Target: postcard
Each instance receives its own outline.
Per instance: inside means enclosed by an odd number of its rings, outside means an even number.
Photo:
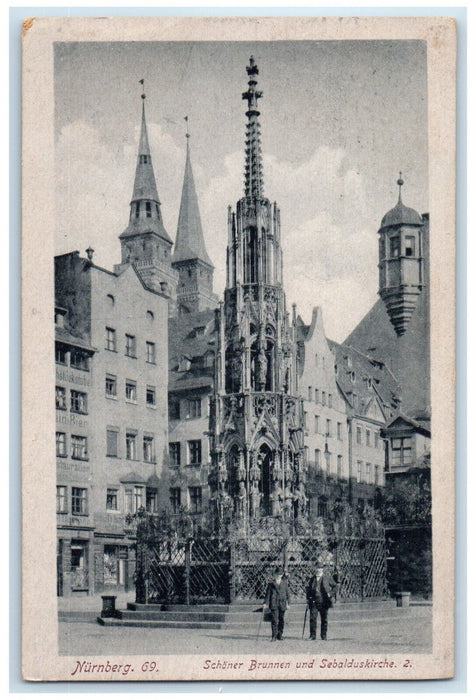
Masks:
[[[23,24],[22,277],[22,564],[22,676],[29,681],[450,679],[454,674],[455,284],[455,193],[456,25],[449,17],[247,17],[32,18]]]

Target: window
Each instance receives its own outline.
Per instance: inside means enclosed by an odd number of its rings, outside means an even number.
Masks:
[[[117,348],[116,347],[116,333],[115,329],[108,327],[106,327],[106,340],[105,349],[106,349],[110,351],[116,352]]]
[[[76,413],[87,414],[87,394],[76,390],[71,390],[70,395],[70,405],[71,411]]]
[[[125,398],[127,402],[137,402],[137,387],[136,382],[130,380],[126,380],[125,391]]]
[[[315,389],[315,403],[318,404],[319,402],[319,390],[317,389]]]
[[[137,434],[132,432],[126,432],[126,459],[131,460],[136,460],[137,456]]]
[[[356,435],[356,440],[357,444],[362,444],[362,428],[359,426],[357,426]]]
[[[319,432],[319,416],[317,415],[315,415],[314,420],[314,432],[317,433]]]
[[[399,257],[400,253],[400,241],[399,236],[395,236],[390,239],[390,257],[395,258]]]
[[[332,408],[332,394],[328,394],[328,404],[329,408]]]
[[[66,389],[62,387],[57,386],[56,389],[55,401],[56,405],[56,409],[61,410],[66,410],[67,406],[66,405]]]
[[[139,509],[144,507],[144,488],[141,486],[134,486],[134,512],[137,512]]]
[[[56,486],[56,513],[68,513],[67,504],[67,486]]]
[[[362,472],[363,462],[361,461],[357,461],[357,481],[360,483],[362,480]]]
[[[136,485],[137,486],[125,488],[124,497],[125,513],[134,513],[144,506],[144,487]]]
[[[112,488],[108,488],[106,495],[106,510],[111,511],[118,511],[118,489]]]
[[[180,403],[179,401],[175,399],[176,400],[171,399],[173,400],[169,400],[168,408],[169,414],[169,419],[173,420],[177,420],[180,419]]]
[[[189,460],[189,464],[196,465],[201,463],[201,440],[190,440],[188,442]]]
[[[56,343],[55,350],[55,355],[56,363],[58,364],[67,365],[67,353],[65,347],[61,345],[57,344]]]
[[[135,212],[135,218],[139,218],[140,212],[140,201],[136,201]]]
[[[66,434],[61,432],[56,432],[56,456],[61,457],[66,457],[67,454],[66,449]]]
[[[413,236],[405,236],[405,256],[414,257],[415,255],[415,237]]]
[[[343,459],[342,455],[338,455],[337,458],[337,475],[339,479],[342,478],[343,463]]]
[[[87,442],[87,438],[83,436],[71,435],[72,458],[80,460],[88,460]]]
[[[107,448],[106,455],[110,457],[118,457],[118,429],[113,429],[107,428]]]
[[[321,401],[323,406],[324,405],[325,407],[326,403],[326,393],[324,392],[322,392]]]
[[[410,464],[412,460],[412,437],[405,437],[403,438],[391,438],[391,446],[390,463],[391,467],[397,467]]]
[[[155,355],[155,343],[147,341],[146,344],[146,362],[151,363],[155,364],[156,360]]]
[[[105,381],[105,389],[106,397],[111,398],[117,398],[117,378],[115,375],[107,374]]]
[[[331,420],[327,418],[326,423],[326,435],[330,437],[332,434],[331,424]]]
[[[201,416],[201,398],[195,398],[194,399],[190,399],[185,402],[185,418],[189,419],[196,418]]]
[[[151,202],[146,201],[146,218],[151,218]],[[146,158],[147,160],[147,156],[143,156]]]
[[[124,494],[124,504],[125,512],[128,513],[133,513],[133,492],[131,488],[126,488]]]
[[[371,483],[371,465],[370,463],[366,463],[366,470],[365,479],[366,483]]]
[[[308,400],[311,401],[312,401],[312,388],[310,385],[308,388]]]
[[[340,441],[341,440],[343,439],[342,434],[342,423],[338,422],[337,425],[337,437]]]
[[[152,322],[154,319],[154,315],[152,311],[150,310],[149,309],[146,313],[146,318],[147,316],[148,321]]]
[[[181,460],[181,454],[180,449],[181,447],[180,442],[169,442],[169,450],[170,462],[171,466],[175,466],[176,467],[180,466]]]
[[[178,513],[180,509],[181,503],[181,489],[177,487],[169,488],[169,496],[171,507],[173,513]]]
[[[366,432],[366,446],[370,446],[371,444],[371,435],[370,430],[367,429]]]
[[[192,513],[200,513],[202,509],[202,488],[199,486],[195,486],[193,487],[189,487],[189,491],[190,511]]]
[[[115,300],[113,295],[111,294],[107,294],[107,300],[110,307],[113,307],[115,304]]]
[[[315,449],[314,453],[314,457],[316,469],[321,467],[321,453],[319,449]]]
[[[136,357],[136,340],[135,336],[127,334],[126,335],[126,345],[125,352],[126,356],[128,356],[134,358]]]
[[[80,350],[72,350],[70,358],[70,366],[76,369],[79,369],[85,371],[89,371],[89,358],[88,354]]]
[[[375,484],[377,485],[381,485],[380,482],[380,473],[381,473],[379,465],[375,465],[374,470],[374,474]]]
[[[355,371],[352,371],[350,374],[351,382],[354,383],[355,383],[356,377]]]
[[[374,435],[374,446],[375,448],[379,448],[380,447],[379,434],[377,430]]]
[[[146,489],[146,510],[149,512],[157,512],[158,508],[158,498],[157,489]]]
[[[307,417],[307,412],[305,411],[303,411],[303,425],[306,430],[308,426]]]
[[[87,515],[87,489],[85,488],[72,487],[72,515]]]
[[[326,469],[328,476],[331,472],[331,453],[327,451],[324,452],[326,464]]]
[[[155,462],[155,450],[154,437],[149,435],[144,435],[143,440],[143,458],[145,462]]]
[[[147,406],[151,407],[156,405],[156,391],[154,386],[147,385],[146,390],[146,402]]]

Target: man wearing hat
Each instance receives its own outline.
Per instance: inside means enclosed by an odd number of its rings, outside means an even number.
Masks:
[[[284,617],[289,601],[289,590],[287,580],[280,567],[275,567],[273,574],[273,578],[268,584],[263,609],[269,608],[271,619],[272,637],[271,641],[282,640],[283,636],[284,622]]]
[[[328,616],[328,611],[332,604],[332,597],[334,594],[337,583],[333,576],[332,579],[324,570],[323,566],[318,564],[315,572],[309,580],[306,592],[306,596],[309,609],[310,621],[310,639],[315,641],[317,628],[317,618],[319,612],[321,619],[321,626],[320,635],[322,640],[327,640]]]

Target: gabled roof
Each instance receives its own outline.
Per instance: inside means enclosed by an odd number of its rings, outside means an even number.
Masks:
[[[351,404],[348,397],[355,393],[358,399],[358,406],[353,406],[357,413],[365,414],[372,400],[376,400],[381,410],[388,416],[388,407],[397,408],[400,390],[397,380],[384,363],[373,357],[367,356],[354,348],[328,339],[328,344],[334,355],[338,371],[336,379],[337,384],[343,394]]]
[[[214,368],[203,361],[206,357],[215,352],[217,336],[215,326],[215,311],[211,309],[192,313],[169,319],[169,391],[177,391],[189,389],[207,389],[213,386]],[[181,357],[187,357],[190,361],[190,369],[183,371],[177,371]]]
[[[396,428],[400,425],[404,425],[410,427],[423,434],[429,437],[431,436],[429,425],[425,425],[420,422],[408,417],[401,413],[396,416],[390,420],[385,427],[386,432],[392,428]]]

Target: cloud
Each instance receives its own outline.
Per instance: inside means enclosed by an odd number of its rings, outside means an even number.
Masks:
[[[377,289],[377,222],[368,224],[368,210],[373,210],[363,177],[344,149],[319,146],[305,162],[294,163],[273,155],[264,157],[265,193],[281,210],[281,234],[284,257],[284,280],[288,303],[299,302],[298,312],[308,321],[314,304],[322,307],[328,336],[342,341],[375,301]],[[118,237],[127,225],[139,136],[139,128],[121,144],[109,147],[100,131],[81,120],[62,128],[56,148],[57,168],[56,198],[57,204],[57,253],[78,249],[83,252],[90,243],[95,249],[95,262],[109,269],[120,260],[120,246]],[[215,174],[196,158],[192,148],[192,163],[207,249],[215,265],[215,289],[221,297],[225,283],[225,253],[227,241],[227,207],[231,204],[234,209],[243,192],[244,151],[231,152],[219,166],[220,175]],[[160,124],[149,123],[148,130],[154,167],[165,226],[174,241],[175,237],[185,161],[185,144],[178,145]]]

